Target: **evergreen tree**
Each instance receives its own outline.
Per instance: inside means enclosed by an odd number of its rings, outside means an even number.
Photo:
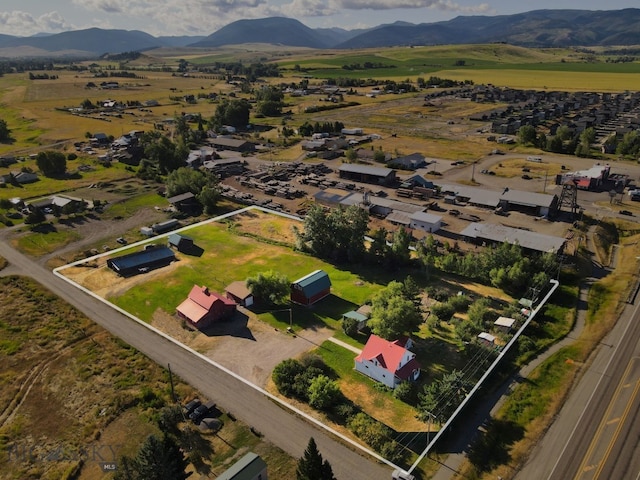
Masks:
[[[333,474],[331,466],[328,461],[324,460],[317,448],[317,446],[313,437],[311,437],[303,456],[299,459],[296,471],[296,480],[336,480]]]
[[[172,438],[166,435],[161,438],[151,434],[142,445],[135,458],[131,459],[125,456],[121,461],[114,480],[184,480],[190,475],[186,472],[187,462],[181,450]]]

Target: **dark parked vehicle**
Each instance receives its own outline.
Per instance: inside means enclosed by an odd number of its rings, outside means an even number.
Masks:
[[[634,215],[631,211],[627,210],[620,210],[619,212],[621,215],[632,216]]]
[[[211,410],[215,408],[216,404],[210,401],[205,404],[202,404],[197,407],[193,411],[188,417],[197,425],[204,419]]]
[[[533,178],[529,175],[527,174],[523,174],[525,175],[522,175],[522,179],[529,180]]]
[[[201,405],[201,401],[200,400],[196,398],[187,403],[184,407],[185,411],[185,414],[189,416],[195,409]]]
[[[449,214],[454,216],[458,216],[462,213],[458,210],[456,209],[452,209],[448,211]]]

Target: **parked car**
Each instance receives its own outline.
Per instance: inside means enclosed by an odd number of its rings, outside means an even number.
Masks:
[[[632,212],[628,210],[621,210],[618,212],[622,215],[630,216],[634,216],[633,212]]]
[[[116,240],[116,242],[120,244],[125,245],[127,244],[127,240],[126,239],[122,237],[118,237]]]
[[[448,211],[449,214],[455,216],[459,216],[461,212],[459,210],[455,209],[452,209]]]
[[[211,410],[215,408],[216,404],[210,401],[205,404],[200,405],[193,410],[189,416],[193,423],[197,425],[204,419]]]
[[[199,399],[195,398],[184,405],[185,414],[188,416],[191,415],[194,410],[201,405],[201,401]]]
[[[527,174],[523,174],[521,178],[527,180],[533,179],[532,178],[531,176]]]

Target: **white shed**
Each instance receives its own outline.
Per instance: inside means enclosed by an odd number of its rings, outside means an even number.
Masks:
[[[410,221],[409,228],[422,230],[430,233],[434,233],[440,229],[442,224],[442,217],[432,214],[425,212],[420,211],[413,213],[409,216]]]
[[[505,331],[509,331],[514,325],[516,321],[512,318],[500,316],[494,323],[494,326],[499,329]]]

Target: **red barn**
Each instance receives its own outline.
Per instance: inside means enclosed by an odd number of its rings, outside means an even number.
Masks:
[[[330,294],[331,282],[327,273],[322,270],[317,270],[297,280],[291,284],[291,290],[290,297],[292,302],[304,305],[311,305],[322,299]]]
[[[188,296],[177,308],[178,315],[190,324],[200,330],[204,329],[211,325],[213,322],[227,318],[233,315],[236,310],[236,303],[232,300],[215,292],[211,292],[207,287],[194,285]]]

